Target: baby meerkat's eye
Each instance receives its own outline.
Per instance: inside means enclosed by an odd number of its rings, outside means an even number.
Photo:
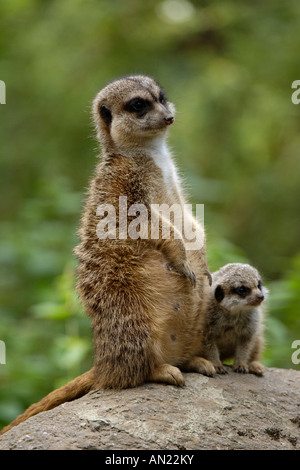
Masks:
[[[241,297],[245,297],[250,293],[250,289],[247,287],[242,285],[242,286],[232,289],[232,292],[235,293]]]
[[[259,279],[258,286],[257,285],[258,289],[260,289],[261,291],[262,287],[262,281],[260,280]]]
[[[164,93],[161,91],[159,97],[159,102],[164,105],[165,105],[167,101]]]

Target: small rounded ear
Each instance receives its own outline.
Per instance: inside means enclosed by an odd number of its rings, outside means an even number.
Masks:
[[[102,104],[99,107],[99,113],[101,117],[107,125],[107,126],[111,126],[110,125],[112,121],[112,114],[110,110],[106,105]]]
[[[218,285],[215,290],[215,297],[218,302],[220,302],[224,299],[225,295],[224,291],[220,285]]]

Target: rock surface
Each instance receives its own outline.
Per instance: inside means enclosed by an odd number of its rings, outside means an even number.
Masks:
[[[300,449],[300,372],[294,370],[268,369],[264,377],[236,374],[229,370],[228,375],[211,378],[196,374],[185,374],[186,385],[182,389],[167,385],[149,383],[137,388],[119,391],[109,390],[94,391],[79,399],[33,417],[0,437],[0,449],[31,450],[86,450],[90,449],[123,450],[147,450],[250,449]]]

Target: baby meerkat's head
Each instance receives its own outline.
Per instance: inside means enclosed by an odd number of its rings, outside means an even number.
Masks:
[[[93,104],[93,114],[96,125],[98,138],[103,144],[107,148],[121,151],[127,148],[132,148],[143,145],[148,141],[160,135],[164,135],[169,125],[174,122],[175,106],[167,100],[165,93],[154,79],[141,75],[133,75],[113,81],[100,91],[96,97]]]
[[[266,297],[268,291],[262,284],[261,276],[255,268],[247,264],[235,263],[226,265],[212,275],[213,279],[213,284],[212,286],[215,300],[224,308],[233,313],[239,313],[242,311],[252,309],[259,306]]]

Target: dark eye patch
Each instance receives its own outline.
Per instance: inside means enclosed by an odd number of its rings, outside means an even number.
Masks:
[[[151,104],[149,101],[139,97],[132,99],[125,104],[124,109],[129,112],[137,113],[138,116],[141,117],[145,115],[151,108]]]
[[[99,113],[101,117],[107,125],[107,126],[111,126],[110,125],[112,121],[112,114],[108,107],[103,104],[101,104],[99,108]]]
[[[260,280],[259,279],[258,286],[257,285],[258,289],[260,289],[261,291],[262,287],[262,281]]]
[[[237,287],[232,289],[232,293],[234,293],[238,295],[243,298],[245,298],[250,292],[250,288],[247,287],[242,285],[242,286]]]
[[[218,285],[215,290],[215,297],[218,302],[220,302],[224,299],[225,295],[224,291],[220,285]]]

